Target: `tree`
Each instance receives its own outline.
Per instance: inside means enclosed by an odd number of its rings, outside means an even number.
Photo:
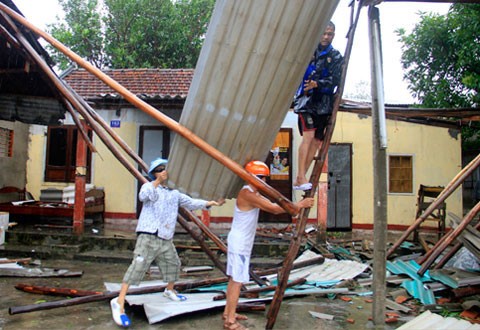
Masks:
[[[446,15],[420,13],[421,19],[410,34],[406,34],[404,29],[397,30],[402,45],[402,65],[406,72],[404,76],[409,83],[408,88],[421,103],[420,107],[440,108],[478,107],[480,103],[479,89],[480,85],[480,4],[462,4],[458,3],[452,5]],[[478,134],[480,129],[469,127],[462,131],[464,142]],[[480,147],[478,138],[476,144]]]
[[[65,21],[48,25],[48,30],[51,35],[66,45],[73,51],[86,60],[97,67],[103,67],[105,63],[105,59],[103,49],[104,40],[103,35],[99,33],[102,29],[101,17],[97,10],[98,4],[98,0],[59,0],[59,3],[62,7],[65,13]],[[57,63],[60,69],[66,69],[68,66],[68,59],[49,44],[47,49],[51,55],[53,60]]]
[[[405,77],[409,82],[409,88],[421,102],[423,106],[444,108],[459,107],[471,107],[478,106],[480,100],[478,92],[480,85],[480,34],[480,4],[453,4],[446,16],[434,14],[421,13],[421,20],[415,27],[411,34],[407,35],[403,29],[396,30],[403,45],[402,63],[405,70]]]
[[[214,5],[215,0],[104,0],[100,3],[96,0],[59,0],[65,12],[65,22],[60,22],[49,26],[50,33],[92,64],[100,68],[193,68],[198,58]],[[60,68],[65,69],[69,63],[63,58],[59,57],[58,53],[54,52],[54,59],[60,62]]]

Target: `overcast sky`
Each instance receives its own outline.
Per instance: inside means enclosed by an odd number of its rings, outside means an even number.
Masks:
[[[403,72],[400,61],[401,53],[401,46],[394,31],[399,28],[403,28],[410,32],[419,18],[418,12],[437,12],[443,14],[447,12],[450,5],[443,3],[389,2],[379,4],[383,50],[385,98],[386,103],[410,103],[414,101],[407,89],[407,84],[403,80]],[[348,70],[344,94],[353,93],[360,82],[365,81],[370,81],[370,62],[367,21],[368,17],[368,8],[363,8],[360,21],[357,30]],[[56,0],[13,0],[25,17],[40,28],[45,29],[46,24],[55,22],[57,16],[62,16],[62,11]],[[350,17],[350,10],[348,5],[352,0],[341,0],[332,19],[336,26],[336,37],[332,45],[344,54],[347,41],[345,37],[348,30]]]

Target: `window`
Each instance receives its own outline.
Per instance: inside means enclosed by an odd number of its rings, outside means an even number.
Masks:
[[[4,128],[0,128],[0,157],[12,157],[13,155],[13,145],[14,131],[12,130],[6,129]]]
[[[389,193],[413,193],[413,157],[406,155],[398,155],[394,156],[389,156]]]
[[[74,182],[75,180],[76,157],[77,141],[77,130],[76,126],[64,126],[60,127],[48,127],[47,143],[47,147],[45,175],[45,181],[64,182]],[[87,181],[90,182],[91,151],[87,149]],[[89,131],[89,135],[91,138],[91,131]]]

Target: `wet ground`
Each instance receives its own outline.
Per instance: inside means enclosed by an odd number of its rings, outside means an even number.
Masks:
[[[58,268],[84,272],[83,276],[75,278],[52,278],[44,279],[38,278],[0,277],[0,329],[120,329],[112,320],[110,310],[109,301],[94,302],[73,306],[13,315],[9,315],[8,308],[56,300],[65,298],[28,293],[15,289],[15,284],[22,283],[41,286],[72,288],[85,290],[104,291],[104,282],[120,282],[128,264],[102,263],[69,260],[43,260],[42,267]],[[350,303],[337,298],[332,300],[322,296],[309,296],[289,298],[283,301],[273,329],[356,329],[371,329],[375,328],[372,322],[367,319],[371,316],[371,303],[365,301],[366,297],[354,297]],[[222,310],[211,310],[174,317],[155,324],[149,325],[142,308],[136,307],[128,307],[127,312],[132,322],[131,329],[222,329],[223,324],[221,320]],[[266,304],[266,311],[245,313],[250,318],[243,323],[251,329],[265,329],[266,321],[266,314],[270,305]],[[334,315],[334,320],[325,320],[313,318],[308,311]],[[396,329],[402,322],[396,324],[386,325],[385,329]],[[206,277],[217,277],[222,275],[215,270]],[[151,275],[144,280],[157,280],[161,278]],[[352,319],[355,323],[349,323],[346,319]],[[182,280],[189,278],[182,275]]]

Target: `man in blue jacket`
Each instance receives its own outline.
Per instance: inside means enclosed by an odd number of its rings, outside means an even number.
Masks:
[[[303,103],[302,106],[295,106],[294,110],[298,115],[298,124],[300,133],[303,137],[298,152],[298,160],[297,175],[294,185],[294,190],[310,190],[312,185],[306,178],[306,173],[322,143],[333,109],[334,96],[341,77],[343,58],[339,51],[333,48],[331,44],[335,35],[335,25],[331,22],[329,22],[316,49],[312,60],[307,69],[308,76],[304,78],[303,84],[297,92],[296,99],[297,104],[302,96],[308,96],[308,101]]]

